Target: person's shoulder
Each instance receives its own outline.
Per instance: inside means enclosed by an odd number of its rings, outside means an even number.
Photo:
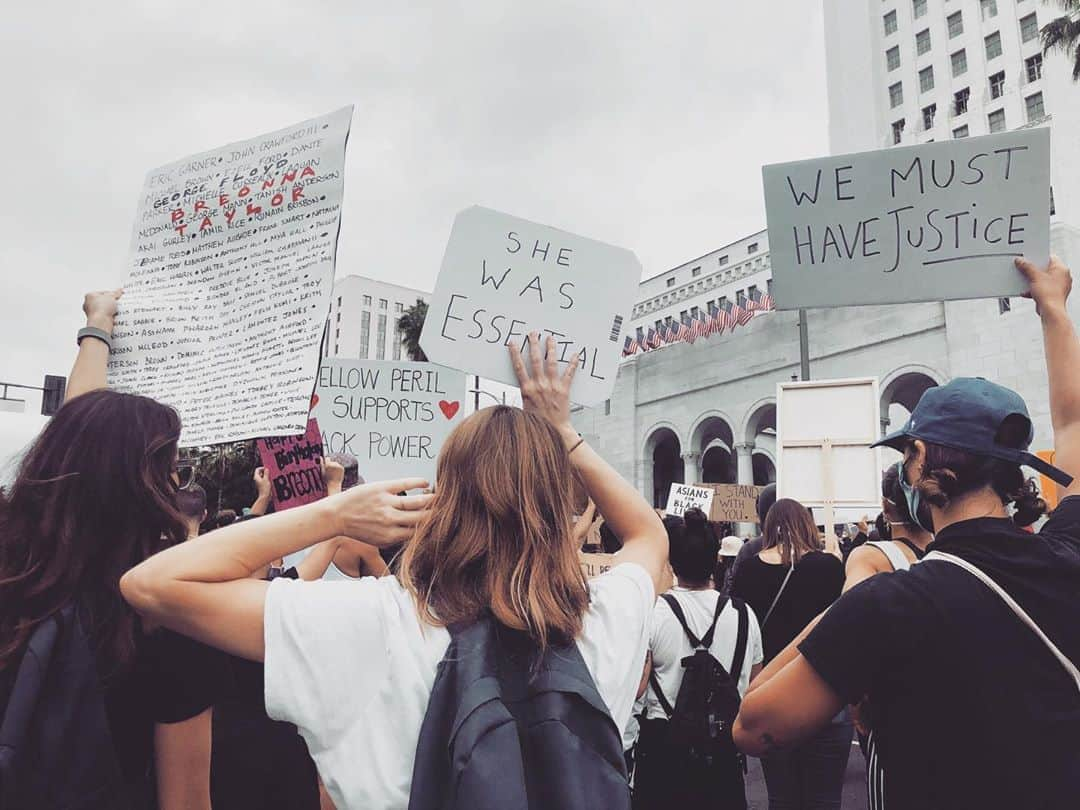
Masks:
[[[599,576],[589,580],[590,597],[594,600],[613,594],[625,595],[628,599],[633,595],[640,596],[646,592],[651,600],[656,597],[652,578],[642,565],[635,563],[627,562],[617,564]]]
[[[1069,539],[1075,543],[1080,537],[1080,495],[1072,495],[1065,498],[1056,506],[1039,532],[1039,536],[1048,539],[1058,536]]]
[[[821,551],[813,551],[803,556],[799,562],[799,567],[803,567],[827,571],[838,570],[843,570],[844,563],[840,558],[829,552],[823,550]]]

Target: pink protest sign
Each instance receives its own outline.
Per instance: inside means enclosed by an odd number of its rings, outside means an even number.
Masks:
[[[262,465],[267,469],[272,488],[272,498],[277,511],[310,503],[326,496],[326,491],[318,461],[323,453],[321,432],[316,419],[309,419],[306,433],[296,436],[261,438],[256,441]]]

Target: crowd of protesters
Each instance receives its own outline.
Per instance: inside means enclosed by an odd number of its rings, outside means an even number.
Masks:
[[[758,499],[760,537],[745,542],[698,511],[663,517],[580,437],[570,422],[569,392],[578,362],[560,370],[553,341],[529,335],[526,353],[511,351],[524,406],[481,409],[455,428],[438,455],[438,486],[419,478],[365,483],[350,456],[322,460],[328,497],[305,506],[273,512],[265,470],[255,470],[252,506],[208,514],[207,494],[177,453],[181,422],[174,410],[149,398],[107,390],[105,371],[114,316],[122,302],[119,292],[91,293],[83,304],[91,334],[81,337],[65,403],[23,457],[13,483],[0,499],[0,808],[562,808],[745,807],[745,756],[760,757],[772,810],[837,807],[853,738],[863,747],[871,808],[1073,808],[1080,793],[1080,497],[1080,372],[1080,342],[1066,309],[1071,273],[1054,258],[1045,269],[1019,259],[1043,326],[1056,467],[1028,453],[1033,427],[1022,398],[989,380],[960,378],[925,393],[904,427],[881,441],[900,455],[881,475],[881,514],[837,535],[803,505],[767,487]],[[588,580],[578,560],[581,548],[613,554],[610,570]],[[1051,514],[1024,466],[1054,479],[1060,498]]]

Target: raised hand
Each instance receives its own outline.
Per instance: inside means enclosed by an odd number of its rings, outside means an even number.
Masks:
[[[1038,314],[1043,315],[1051,311],[1063,311],[1072,286],[1072,280],[1069,268],[1056,256],[1051,256],[1047,267],[1042,269],[1023,257],[1015,258],[1015,265],[1026,278],[1030,288],[1025,297],[1031,298],[1035,301]]]
[[[111,334],[118,309],[118,302],[123,293],[122,289],[117,290],[88,292],[84,297],[83,310],[87,318],[87,325],[102,329]]]
[[[319,461],[321,473],[329,494],[336,494],[341,491],[345,473],[345,469],[343,465],[337,462],[320,457]]]
[[[264,467],[260,466],[255,468],[252,476],[257,492],[258,499],[269,498],[271,494],[271,483],[267,469]]]
[[[525,361],[515,346],[510,347],[511,361],[520,386],[524,410],[534,413],[546,419],[566,436],[570,436],[575,442],[577,437],[570,422],[570,404],[569,395],[573,379],[579,363],[579,356],[575,355],[565,372],[559,374],[557,359],[557,345],[554,337],[549,336],[545,343],[545,351],[541,351],[539,336],[536,332],[531,332],[528,337],[530,371],[526,369]]]
[[[336,534],[367,542],[376,546],[384,546],[410,539],[416,527],[424,518],[435,496],[431,494],[403,495],[396,494],[404,491],[426,489],[429,485],[425,479],[402,479],[359,485],[328,499],[327,503],[332,506],[337,523]]]

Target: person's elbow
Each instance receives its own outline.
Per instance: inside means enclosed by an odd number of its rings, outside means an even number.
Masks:
[[[775,731],[769,728],[767,717],[753,694],[748,692],[741,704],[740,709],[732,728],[733,739],[736,746],[743,754],[759,757],[768,753],[776,747]]]
[[[162,612],[167,591],[164,581],[143,563],[134,567],[121,576],[119,584],[121,594],[126,602],[138,613],[145,616],[153,616],[158,615]]]

